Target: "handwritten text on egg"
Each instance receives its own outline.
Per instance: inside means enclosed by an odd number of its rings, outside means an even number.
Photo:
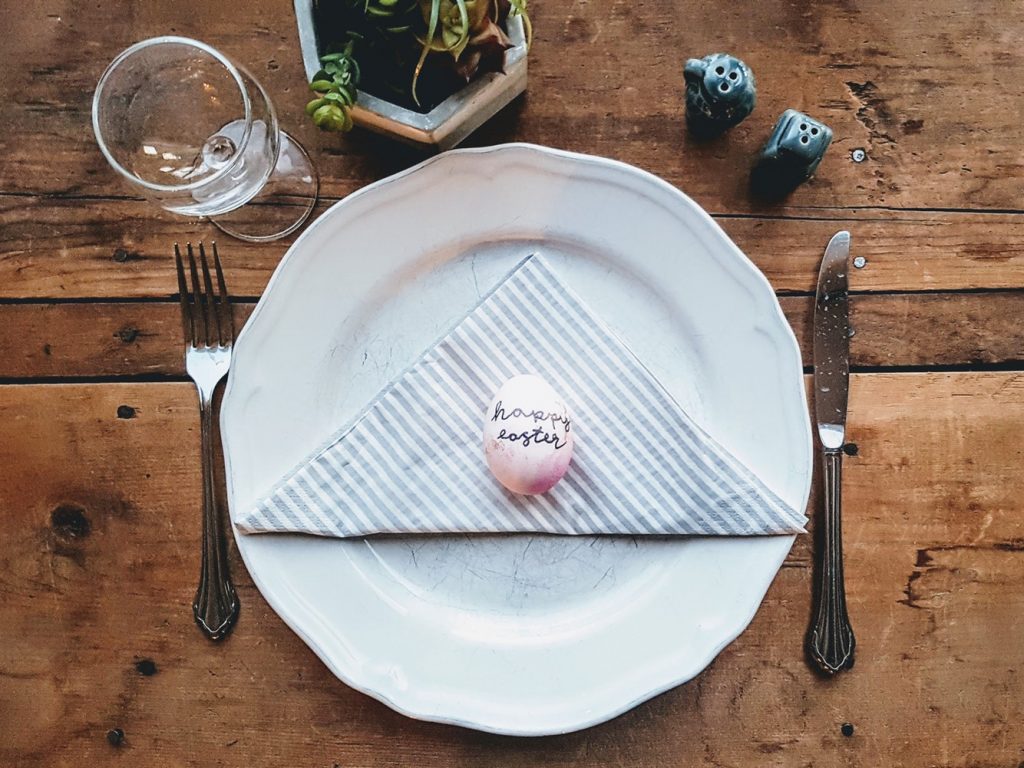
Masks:
[[[566,415],[553,412],[546,412],[542,410],[524,410],[517,407],[508,412],[504,409],[502,401],[497,401],[491,421],[505,421],[511,418],[526,418],[538,422],[544,422],[545,426],[538,426],[531,430],[520,432],[509,432],[506,428],[501,428],[496,439],[522,443],[525,448],[534,443],[554,444],[555,449],[563,448],[566,444],[565,435],[571,430],[571,421]],[[553,432],[546,431],[546,427],[546,422],[550,422]],[[558,434],[560,424],[564,426],[561,428],[562,436]]]

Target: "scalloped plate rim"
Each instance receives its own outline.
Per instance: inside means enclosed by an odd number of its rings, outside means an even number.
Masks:
[[[416,719],[453,725],[494,733],[519,736],[555,735],[585,729],[609,720],[666,691],[691,680],[708,666],[720,652],[740,635],[754,618],[766,592],[789,551],[795,536],[778,537],[790,543],[780,551],[771,574],[767,576],[759,599],[721,634],[723,639],[704,658],[692,659],[685,669],[639,695],[585,716],[568,717],[546,726],[515,727],[447,714],[403,703],[400,697],[366,679],[365,670],[358,665],[345,668],[300,622],[302,612],[306,621],[316,624],[323,623],[314,611],[287,604],[253,567],[241,539],[245,536],[234,530],[239,552],[257,588],[280,618],[311,648],[336,677],[351,687],[380,701],[399,713]],[[237,348],[242,348],[290,262],[300,250],[310,233],[336,210],[363,196],[424,171],[432,166],[449,162],[453,156],[499,154],[509,152],[526,152],[623,171],[668,192],[711,232],[722,248],[744,266],[759,295],[764,295],[772,310],[772,318],[800,368],[801,355],[798,344],[767,278],[699,205],[677,188],[652,173],[620,161],[525,143],[511,143],[486,147],[456,149],[431,157],[412,167],[363,187],[334,204],[323,213],[297,238],[279,263],[249,320],[238,336]],[[235,498],[234,483],[227,435],[231,429],[229,404],[235,401],[236,379],[229,375],[220,416],[229,499]],[[804,474],[803,502],[805,507],[810,494],[813,440],[808,416],[804,423],[803,448],[808,459]],[[801,385],[798,395],[805,415],[807,411],[806,393]],[[305,602],[300,595],[293,596],[300,605]]]

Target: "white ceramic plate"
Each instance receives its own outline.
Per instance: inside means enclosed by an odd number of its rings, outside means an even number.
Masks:
[[[232,517],[262,497],[278,479],[357,412],[527,254],[540,250],[560,275],[604,317],[695,419],[757,472],[781,497],[801,508],[807,503],[813,457],[798,347],[767,280],[694,202],[657,177],[617,162],[526,145],[453,151],[354,193],[318,218],[289,250],[238,341],[221,417]],[[275,610],[342,680],[410,716],[502,733],[534,735],[573,731],[602,721],[696,675],[748,625],[793,541],[792,537],[682,539],[545,537],[418,537],[347,541],[298,536],[238,535],[238,547],[258,588]]]

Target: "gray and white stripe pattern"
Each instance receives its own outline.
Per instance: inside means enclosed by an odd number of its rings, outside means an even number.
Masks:
[[[800,533],[806,520],[801,511],[791,508],[725,449],[698,427],[615,335],[535,255],[527,258],[447,335],[376,397],[363,412],[236,523],[243,532],[293,532],[339,537],[387,533],[486,533],[541,532],[559,534],[755,535]],[[483,458],[481,433],[485,409],[497,388],[510,377],[531,372],[545,379],[564,397],[572,413],[576,445],[571,466],[562,481],[545,495],[528,497],[510,494],[492,477]]]

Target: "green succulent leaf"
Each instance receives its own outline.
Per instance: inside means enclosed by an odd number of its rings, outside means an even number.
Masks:
[[[461,55],[469,41],[470,25],[468,10],[466,0],[455,0],[459,16],[459,23],[457,29],[457,39],[451,47],[453,57],[458,59]],[[477,3],[482,0],[476,0]]]
[[[351,121],[345,110],[341,107],[335,104],[326,104],[316,109],[313,115],[313,121],[319,128],[329,131],[347,131],[351,126]]]
[[[417,85],[419,76],[421,72],[427,56],[430,51],[432,42],[437,29],[441,7],[441,0],[432,0],[426,38],[418,61],[414,70],[411,90],[413,99],[418,106],[420,103],[417,92]]]

